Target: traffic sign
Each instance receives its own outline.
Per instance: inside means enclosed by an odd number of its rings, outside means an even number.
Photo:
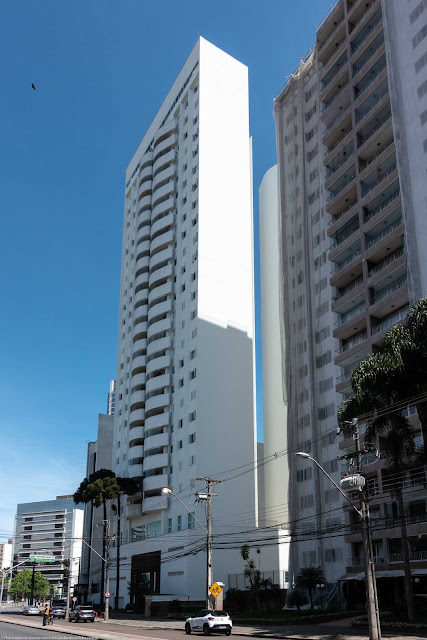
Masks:
[[[111,594],[109,593],[111,592],[105,592],[105,597],[108,598],[109,598]]]
[[[73,602],[76,602],[77,601],[77,597],[74,596],[72,599]]]
[[[53,556],[36,556],[32,555],[34,556],[29,556],[28,561],[31,562],[50,563],[55,562],[55,557]]]
[[[210,593],[216,598],[221,594],[222,590],[221,586],[217,583],[214,583],[209,589]]]

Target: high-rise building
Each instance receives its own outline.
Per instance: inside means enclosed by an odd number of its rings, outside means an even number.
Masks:
[[[405,319],[410,304],[427,293],[426,263],[423,259],[426,234],[425,204],[427,157],[427,57],[426,2],[389,0],[338,0],[318,28],[315,46],[299,65],[275,100],[280,203],[281,283],[283,321],[287,340],[284,346],[288,410],[288,442],[290,449],[290,513],[299,542],[291,546],[292,566],[295,571],[308,564],[322,564],[329,581],[361,573],[360,537],[316,536],[316,530],[335,529],[344,522],[338,492],[314,466],[292,455],[298,449],[310,452],[338,482],[347,464],[337,459],[336,415],[339,404],[352,393],[350,379],[355,366],[368,355],[380,351],[387,328]],[[374,550],[388,570],[402,570],[396,563],[399,530],[374,532]],[[373,485],[380,486],[384,475],[383,464],[374,457],[365,460],[366,472]],[[393,496],[380,492],[372,503],[371,510],[384,518],[392,508]],[[426,510],[425,498],[406,496],[408,513],[413,502],[422,501]],[[420,551],[419,542],[411,538],[414,555]],[[351,450],[352,442],[346,441],[342,446]]]
[[[256,440],[253,405],[253,295],[251,162],[248,113],[248,68],[200,37],[130,162],[126,175],[117,370],[113,446],[113,468],[118,475],[142,479],[142,494],[129,499],[122,528],[123,584],[120,597],[127,602],[126,580],[135,586],[146,574],[154,592],[185,595],[202,600],[205,596],[205,556],[187,554],[204,534],[175,498],[162,495],[162,489],[168,487],[182,498],[199,519],[205,519],[204,507],[195,501],[194,493],[204,485],[196,480],[256,460]],[[256,525],[257,493],[254,473],[233,480],[233,485],[218,491],[212,510],[221,520],[217,530],[226,531],[236,511],[250,513],[251,524]],[[214,578],[227,583],[229,573],[243,571],[238,550],[214,553]]]
[[[116,383],[115,379],[110,381],[110,386],[107,399],[107,415],[114,415],[115,411],[115,391]]]
[[[98,603],[100,598],[101,568],[99,556],[102,556],[103,548],[101,531],[103,530],[103,511],[101,506],[97,507],[91,501],[84,505],[83,544],[79,571],[78,590],[84,601]],[[113,443],[113,429],[114,419],[113,415],[98,414],[97,441],[88,442],[87,449],[86,477],[102,469],[111,470],[111,466]],[[111,519],[115,516],[109,507],[108,515]]]
[[[267,527],[288,521],[288,486],[289,470],[287,462],[287,456],[282,454],[287,450],[287,411],[286,388],[282,383],[282,370],[283,362],[282,353],[285,336],[281,326],[279,274],[280,259],[278,230],[279,220],[277,169],[276,165],[268,170],[262,180],[259,191],[260,264],[261,322],[264,438],[263,457],[269,459],[272,455],[282,452],[281,456],[275,461],[262,468],[264,477],[264,495],[260,501],[262,508],[259,512],[259,519]]]
[[[41,572],[59,594],[63,593],[64,560],[70,561],[70,589],[78,580],[78,566],[80,561],[82,545],[83,519],[83,505],[74,504],[73,496],[57,496],[56,499],[29,503],[22,503],[17,505],[13,543],[13,553],[14,565],[32,557],[52,556],[56,559],[54,563],[37,564],[36,570]],[[32,566],[28,560],[28,565],[23,564],[16,571]]]
[[[12,566],[11,561],[12,563],[12,538],[6,543],[0,543],[0,572],[4,569],[10,568]]]

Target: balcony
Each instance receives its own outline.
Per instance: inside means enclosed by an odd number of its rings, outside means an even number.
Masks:
[[[333,86],[331,90],[327,94],[322,101],[323,103],[322,109],[322,113],[329,109],[333,103],[335,103],[339,96],[343,95],[346,89],[346,88],[350,87],[349,80],[349,75],[346,71],[339,83]]]
[[[170,396],[169,392],[165,392],[152,396],[146,400],[145,407],[145,411],[148,417],[151,413],[151,412],[159,409],[163,409],[170,405]]]
[[[341,289],[345,287],[360,276],[362,275],[362,267],[360,241],[358,241],[343,250],[339,257],[334,257],[335,266],[331,272],[330,284],[333,286]]]
[[[338,221],[343,221],[337,227],[341,227],[345,222],[345,216],[349,220],[356,211],[352,211],[352,215],[348,213],[358,204],[357,199],[352,201],[348,204],[346,204],[345,208],[341,210],[337,215],[333,215],[332,219],[328,222],[328,226],[332,227],[335,226]],[[328,230],[328,235],[332,235],[333,233],[332,229]],[[345,215],[348,214],[348,216]]]
[[[172,264],[168,264],[163,267],[158,269],[150,274],[149,279],[149,288],[151,289],[155,287],[155,286],[159,286],[165,283],[167,279],[173,277],[173,268]]]
[[[148,375],[156,371],[164,369],[168,369],[172,365],[171,354],[161,355],[151,360],[147,364],[146,370]]]
[[[169,373],[153,377],[146,381],[146,390],[147,394],[153,391],[158,390],[163,390],[169,387],[171,383],[171,377]]]
[[[388,80],[384,79],[378,86],[360,106],[356,109],[355,113],[355,117],[356,123],[360,122],[374,107],[378,107],[381,101],[389,92],[388,84]]]
[[[360,29],[358,33],[351,42],[351,54],[354,54],[364,42],[370,35],[378,24],[382,21],[382,13],[380,7],[367,21],[364,27]],[[371,10],[370,6],[366,13],[361,16],[357,23],[353,25],[352,33],[366,18]]]
[[[173,244],[174,240],[174,233],[173,229],[169,229],[162,233],[151,241],[150,250],[151,255],[155,255],[159,251]]]
[[[167,137],[157,144],[153,154],[153,162],[155,163],[157,159],[167,150],[175,146],[176,142],[176,135],[172,134]]]
[[[154,206],[153,205],[151,219],[153,224],[159,216],[174,209],[175,199],[173,195],[168,198],[166,198]]]
[[[147,456],[144,459],[144,471],[146,471],[168,467],[169,463],[169,453],[158,453],[153,455]]]
[[[362,275],[357,278],[344,287],[340,288],[333,298],[333,302],[338,302],[341,300],[351,292],[361,285],[362,285],[363,281],[363,277]],[[337,305],[333,305],[333,310],[337,311]]]
[[[356,61],[352,64],[352,72],[353,78],[362,70],[366,63],[372,60],[372,56],[384,45],[384,35],[381,30],[380,33],[374,38],[369,46],[363,52]]]
[[[351,102],[347,102],[347,103],[339,108],[337,115],[327,124],[323,132],[323,141],[329,134],[342,119],[349,114],[351,107]]]
[[[130,428],[133,428],[139,426],[143,426],[144,422],[144,409],[138,409],[131,411],[129,415],[129,422]]]
[[[156,219],[156,221],[152,223],[151,230],[151,238],[153,239],[162,232],[165,232],[174,227],[174,217],[173,213],[169,213],[164,216]]]
[[[172,345],[172,341],[171,336],[167,335],[169,336],[154,338],[155,339],[150,338],[150,340],[147,344],[147,358],[157,352],[163,351],[167,349],[171,349]]]
[[[383,73],[387,66],[385,54],[378,59],[370,70],[358,81],[356,83],[354,87],[354,97],[358,102],[360,98],[365,92],[377,79]],[[381,81],[388,76],[385,71],[384,76]]]
[[[349,161],[353,153],[354,149],[353,141],[350,141],[329,163],[326,167],[326,184],[328,183],[328,179],[334,175],[339,169]]]
[[[158,158],[153,166],[153,177],[157,177],[155,176],[166,167],[171,165],[171,164],[175,163],[176,158],[176,154],[174,149],[170,150]]]
[[[148,497],[144,497],[142,505],[142,513],[144,513],[161,510],[167,509],[168,504],[168,500],[161,496],[152,496]]]
[[[366,144],[376,133],[380,131],[383,126],[391,120],[391,106],[389,101],[378,113],[375,117],[370,120],[357,134],[357,143],[359,148]]]
[[[129,447],[131,448],[137,445],[142,445],[144,441],[144,427],[142,426],[138,426],[131,429],[130,428],[129,435]]]
[[[145,442],[145,450],[155,449],[161,447],[167,447],[169,444],[169,434],[166,430],[165,432],[159,433],[152,435],[146,437]],[[166,484],[162,486],[167,486]]]
[[[163,427],[168,427],[170,423],[170,413],[166,411],[166,412],[159,414],[154,415],[146,418],[145,424],[145,428],[147,432],[151,429]]]
[[[367,331],[363,331],[350,339],[343,341],[342,345],[338,348],[337,353],[344,353],[352,349],[362,343],[367,339]]]
[[[336,211],[342,210],[343,206],[347,206],[348,202],[353,202],[357,195],[355,183],[355,177],[356,173],[354,163],[346,172],[340,175],[328,189],[330,193],[326,200],[328,213],[329,212],[333,214]]]
[[[161,263],[169,261],[174,257],[174,251],[172,245],[171,247],[169,242],[166,247],[160,250],[153,255],[152,256],[150,262],[150,269],[152,270]]]
[[[364,224],[365,224],[387,208],[394,202],[397,208],[400,204],[397,200],[400,196],[400,192],[399,181],[397,180],[387,187],[385,191],[364,207]],[[390,209],[395,208],[390,206]]]
[[[169,483],[169,479],[167,474],[161,474],[159,475],[155,475],[149,476],[144,478],[143,483],[143,491],[151,491],[160,490],[164,488],[167,488]]]
[[[400,278],[392,284],[379,290],[376,294],[375,292],[372,299],[372,304],[375,304],[379,302],[395,292],[407,286],[408,280],[406,273],[404,276]]]
[[[368,273],[369,277],[370,277],[380,272],[388,267],[407,253],[404,247],[402,247],[377,264],[370,268]]]
[[[321,93],[325,91],[325,89],[329,86],[331,82],[345,65],[348,59],[347,55],[347,51],[344,51],[338,59],[332,66],[328,72],[321,78],[321,82],[320,91]]]
[[[340,315],[338,320],[334,322],[334,327],[339,327],[360,314],[365,311],[366,307],[364,302],[344,313]]]
[[[348,253],[350,253],[347,258],[336,264],[336,266],[331,270],[331,275],[334,275],[340,272],[354,261],[361,255],[361,250],[359,246],[357,249],[351,250],[353,248],[349,248]]]
[[[170,179],[168,182],[161,186],[153,193],[152,200],[152,204],[153,210],[156,206],[156,205],[162,202],[175,192],[175,183],[174,179]]]
[[[359,229],[359,216],[357,215],[352,218],[344,225],[331,237],[332,241],[331,243],[330,250],[331,250],[339,246],[357,230]]]
[[[407,316],[409,311],[409,307],[406,307],[387,317],[372,329],[371,334],[375,335],[390,328],[395,324],[404,320]]]
[[[409,561],[427,561],[427,551],[415,551],[409,552]],[[402,553],[394,553],[389,555],[389,563],[403,563],[404,559]]]
[[[143,467],[142,462],[137,464],[131,465],[128,468],[128,476],[131,478],[141,478],[143,473]]]
[[[146,357],[145,355],[142,355],[135,357],[132,362],[132,377],[145,371],[146,361]]]
[[[385,228],[379,233],[373,236],[365,236],[365,248],[368,249],[376,244],[393,232],[397,228],[402,225],[402,218],[400,217],[391,224]]]
[[[142,408],[145,402],[145,391],[143,390],[137,390],[132,393],[130,397],[130,401],[131,411],[135,409]]]

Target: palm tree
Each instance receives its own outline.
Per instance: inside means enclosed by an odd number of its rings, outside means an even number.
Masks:
[[[381,454],[388,464],[388,468],[392,473],[401,474],[397,477],[402,478],[402,473],[410,466],[415,454],[414,431],[408,420],[398,413],[394,413],[378,417],[368,424],[365,436],[366,443],[376,442],[379,438]],[[408,619],[412,623],[415,619],[415,610],[410,565],[410,556],[406,525],[406,520],[402,490],[402,479],[393,483],[391,493],[396,496],[398,507],[398,517],[400,525],[404,571],[404,583],[406,598]]]
[[[406,326],[397,324],[388,331],[385,337],[382,351],[362,361],[355,369],[352,376],[352,387],[356,397],[342,404],[339,414],[339,419],[344,420],[379,408],[383,405],[388,407],[391,402],[395,402],[413,397],[419,398],[412,403],[416,406],[422,430],[424,446],[423,457],[427,460],[427,297],[417,302],[411,309],[407,317]]]
[[[100,469],[89,476],[82,481],[77,491],[73,494],[74,503],[84,503],[93,502],[96,507],[103,506],[103,540],[102,557],[105,558],[106,546],[107,542],[106,538],[107,524],[107,500],[116,499],[121,491],[114,473],[110,470],[104,469]],[[105,563],[101,560],[101,577],[100,604],[102,607],[104,600],[104,589]]]
[[[117,495],[117,507],[112,506],[113,510],[116,511],[117,517],[116,542],[116,581],[115,604],[115,608],[119,609],[120,583],[120,557],[121,535],[121,495],[133,496],[141,490],[140,482],[137,480],[132,478],[116,477],[117,482],[120,490]]]
[[[309,565],[309,566],[302,568],[299,573],[296,580],[296,586],[307,590],[309,595],[311,610],[313,607],[313,592],[315,589],[317,584],[325,584],[326,581],[323,569],[319,566]]]

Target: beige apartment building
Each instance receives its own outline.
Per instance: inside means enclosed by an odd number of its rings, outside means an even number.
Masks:
[[[284,381],[288,399],[288,440],[291,450],[308,450],[338,481],[348,464],[337,457],[345,450],[351,450],[352,440],[339,443],[335,433],[337,408],[351,393],[351,372],[364,357],[380,350],[388,328],[404,320],[412,303],[427,293],[427,263],[423,257],[427,242],[426,189],[427,151],[427,1],[414,0],[339,0],[317,29],[316,42],[275,100],[280,204],[281,282],[285,367]],[[295,572],[307,564],[323,564],[329,582],[363,582],[363,561],[359,534],[337,536],[337,529],[342,523],[342,504],[332,486],[304,461],[290,454],[289,509],[298,543],[291,546],[291,570]],[[378,574],[385,581],[403,576],[399,529],[396,525],[396,507],[380,460],[373,455],[363,461],[372,490],[372,516],[379,519],[373,536]],[[425,469],[420,469],[407,479],[406,504],[414,576],[422,591],[427,571],[427,542]],[[415,410],[410,406],[405,410],[418,430]],[[422,444],[419,429],[416,442]]]

